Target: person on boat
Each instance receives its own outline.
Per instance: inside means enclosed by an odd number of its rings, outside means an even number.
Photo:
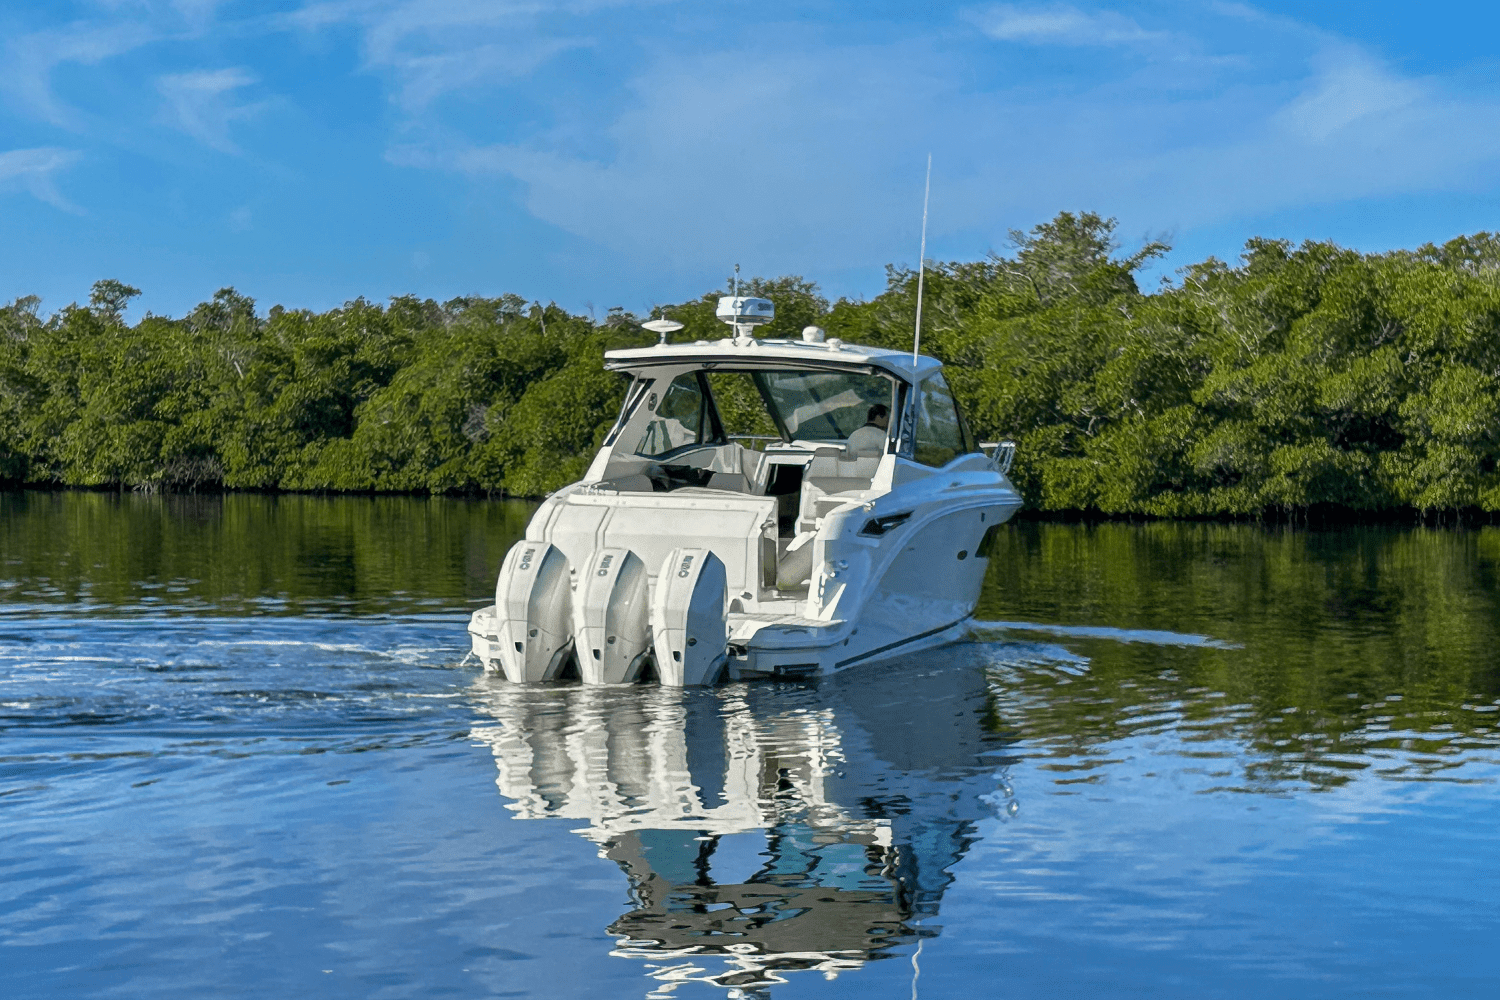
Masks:
[[[876,403],[869,407],[866,423],[851,433],[846,441],[846,450],[851,456],[870,455],[879,455],[885,453],[888,436],[889,420],[889,407],[882,403]]]

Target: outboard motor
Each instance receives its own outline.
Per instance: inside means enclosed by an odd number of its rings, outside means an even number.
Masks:
[[[532,683],[554,679],[565,663],[572,647],[571,591],[568,562],[562,551],[550,543],[522,540],[512,547],[504,560],[497,583],[496,604],[502,666],[508,681]]]
[[[709,550],[700,548],[677,548],[668,553],[660,568],[653,597],[651,619],[657,668],[661,684],[665,686],[693,686],[715,684],[727,660],[727,575],[724,563]]]
[[[597,551],[589,561],[584,579],[579,582],[575,646],[582,681],[587,684],[615,684],[632,682],[638,678],[645,655],[651,647],[648,619],[648,575],[645,563],[629,549],[609,547]]]

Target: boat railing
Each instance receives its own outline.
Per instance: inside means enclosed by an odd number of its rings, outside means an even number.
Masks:
[[[999,442],[986,442],[980,444],[980,448],[984,453],[994,464],[1000,473],[1007,474],[1011,467],[1016,452],[1016,443],[1010,440]]]

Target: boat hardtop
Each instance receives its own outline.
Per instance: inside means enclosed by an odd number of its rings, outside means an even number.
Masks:
[[[808,365],[815,367],[875,367],[907,381],[918,380],[943,366],[931,357],[919,356],[914,360],[911,352],[844,343],[838,339],[814,341],[810,340],[724,338],[712,341],[704,340],[683,344],[660,344],[650,347],[612,350],[605,353],[605,368],[612,370],[629,370],[666,364],[717,363],[728,361],[759,366]]]
[[[1013,445],[976,445],[936,358],[843,342],[809,326],[800,340],[755,338],[754,329],[775,316],[770,300],[726,295],[717,312],[734,334],[721,340],[669,343],[682,324],[663,319],[642,324],[662,338],[655,346],[607,352],[604,365],[630,379],[620,413],[582,479],[548,496],[501,565],[494,605],[475,612],[469,625],[474,653],[513,682],[537,682],[574,677],[595,685],[654,678],[667,685],[710,684],[725,678],[802,677],[896,656],[960,638],[975,606],[996,533],[1022,502],[1007,476]]]

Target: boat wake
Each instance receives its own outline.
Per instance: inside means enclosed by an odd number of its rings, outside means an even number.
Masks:
[[[1018,622],[983,622],[975,621],[970,635],[977,641],[1000,639],[1013,632],[1033,632],[1069,638],[1106,639],[1124,643],[1141,643],[1153,645],[1229,649],[1244,648],[1239,644],[1202,635],[1155,630],[1125,629],[1101,626],[1074,626]]]

